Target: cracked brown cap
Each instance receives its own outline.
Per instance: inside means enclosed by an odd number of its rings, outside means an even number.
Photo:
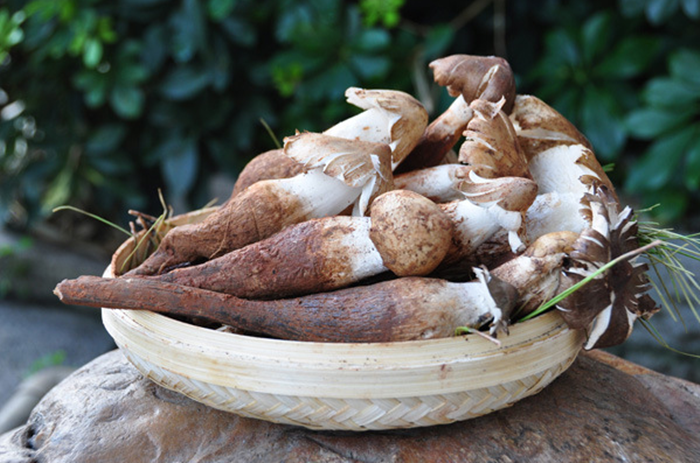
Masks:
[[[435,60],[428,65],[433,70],[435,82],[442,86],[446,87],[450,95],[454,97],[462,95],[467,104],[476,99],[486,100],[497,103],[501,98],[505,98],[504,111],[509,114],[512,109],[516,93],[515,81],[511,67],[505,59],[493,56],[478,56],[457,54]]]

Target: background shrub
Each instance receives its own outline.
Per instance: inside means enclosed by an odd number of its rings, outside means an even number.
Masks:
[[[699,82],[700,0],[639,0],[614,2],[591,2],[478,0],[465,4],[388,0],[273,0],[262,3],[251,0],[6,0],[0,12],[0,221],[18,226],[60,220],[49,212],[56,206],[69,203],[123,224],[128,208],[159,213],[158,189],[162,187],[166,200],[188,208],[201,207],[212,198],[207,186],[215,173],[233,177],[254,154],[276,147],[262,119],[278,139],[299,130],[321,130],[355,111],[342,97],[347,86],[395,88],[410,92],[423,101],[433,116],[449,104],[445,91],[434,87],[427,65],[434,58],[452,53],[495,54],[507,57],[516,72],[520,93],[536,93],[570,118],[590,139],[603,163],[614,163],[613,180],[646,206],[662,200],[665,219],[677,220],[697,203],[700,178]]]

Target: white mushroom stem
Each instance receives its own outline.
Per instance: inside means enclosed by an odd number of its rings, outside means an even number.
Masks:
[[[458,201],[454,201],[440,205],[441,209],[446,213],[452,222],[454,227],[453,236],[453,245],[448,252],[445,261],[451,263],[460,261],[474,253],[477,248],[496,233],[501,227],[487,209],[479,206],[468,200],[462,200]]]
[[[585,145],[558,145],[539,153],[530,160],[529,170],[538,186],[538,195],[526,215],[527,240],[533,241],[544,234],[556,231],[567,230],[579,233],[591,225],[590,214],[585,214],[582,202],[585,194],[592,192],[592,188],[595,183],[606,184],[607,177],[603,178],[592,163],[598,164],[592,153]]]
[[[428,117],[426,110],[421,103],[409,94],[393,90],[369,90],[353,87],[346,89],[347,101],[365,111],[338,123],[325,131],[324,134],[341,138],[388,144],[392,151],[392,170],[400,163],[417,144],[427,125]]]
[[[446,202],[462,198],[463,196],[458,187],[459,184],[468,177],[473,168],[459,164],[445,164],[416,170],[395,176],[394,180],[395,188],[400,189],[414,191],[436,202]]]

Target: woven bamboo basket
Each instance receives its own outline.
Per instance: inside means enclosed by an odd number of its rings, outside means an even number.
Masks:
[[[315,429],[364,431],[430,426],[474,418],[509,406],[540,391],[568,368],[577,356],[583,341],[583,334],[569,329],[557,313],[549,313],[511,327],[509,335],[500,337],[500,346],[475,335],[429,340],[389,343],[314,343],[252,337],[196,326],[148,311],[102,309],[103,324],[132,364],[145,376],[164,387],[177,391],[203,404],[243,416]],[[105,275],[110,277],[135,246],[131,240],[120,247]],[[176,225],[202,219],[204,212],[174,218]]]

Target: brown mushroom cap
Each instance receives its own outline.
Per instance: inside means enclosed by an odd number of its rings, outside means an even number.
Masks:
[[[435,82],[447,88],[450,95],[455,97],[461,94],[467,103],[477,99],[482,99],[497,103],[502,97],[506,100],[503,109],[505,113],[509,114],[513,106],[516,93],[516,88],[513,73],[509,64],[505,59],[493,56],[453,55],[435,60],[428,66],[433,70]]]
[[[382,257],[385,266],[398,276],[425,275],[433,271],[444,258],[450,246],[452,238],[452,223],[449,218],[436,204],[416,192],[404,190],[393,190],[377,197],[370,208],[370,216],[372,223],[370,231],[370,238]]]

